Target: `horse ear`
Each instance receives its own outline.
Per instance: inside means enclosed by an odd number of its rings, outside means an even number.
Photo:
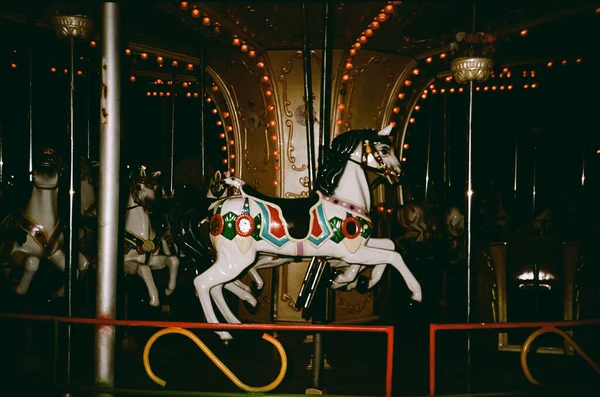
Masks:
[[[219,181],[223,178],[222,177],[220,170],[218,170],[215,172],[214,179],[215,181]]]
[[[143,165],[140,169],[140,176],[142,177],[146,177],[146,167],[144,166]]]
[[[393,128],[393,124],[391,124],[389,125],[380,131],[378,132],[378,136],[388,136],[391,132]]]
[[[151,175],[153,178],[157,178],[161,175],[161,171],[154,171]]]

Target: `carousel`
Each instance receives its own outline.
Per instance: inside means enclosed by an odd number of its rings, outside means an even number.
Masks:
[[[167,395],[171,396],[306,395],[371,396],[596,395],[600,381],[600,252],[595,242],[600,238],[600,151],[598,97],[600,2],[521,3],[392,1],[372,2],[4,2],[0,7],[1,70],[6,79],[0,98],[0,331],[4,345],[0,368],[1,390],[8,395]]]

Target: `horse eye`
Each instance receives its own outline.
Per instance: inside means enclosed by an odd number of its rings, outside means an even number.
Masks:
[[[136,190],[139,191],[143,190],[142,189],[142,186],[139,184],[136,185]]]
[[[389,153],[389,152],[388,148],[382,148],[380,152],[381,152],[382,155],[388,155]]]

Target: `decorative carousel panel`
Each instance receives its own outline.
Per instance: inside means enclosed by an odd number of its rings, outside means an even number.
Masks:
[[[274,320],[280,322],[308,322],[301,317],[301,310],[296,309],[295,305],[297,297],[309,264],[308,262],[302,262],[300,263],[292,263],[277,268],[277,279],[276,283],[277,287],[273,317]]]
[[[281,122],[279,126],[279,151],[280,163],[284,176],[282,182],[283,197],[293,198],[304,197],[308,195],[308,162],[305,88],[302,51],[269,51],[268,60],[276,76],[273,80],[275,91],[278,112]],[[320,94],[321,54],[317,51],[311,51],[312,85],[313,91],[312,106],[313,104],[315,154],[318,154],[318,140],[320,124],[319,113],[321,99]]]
[[[518,235],[504,243],[490,245],[490,264],[495,280],[492,292],[492,308],[495,312],[494,319],[499,322],[530,321],[555,321],[576,319],[573,309],[576,303],[575,276],[581,263],[579,244],[575,243],[564,243],[554,236],[536,235]],[[499,334],[498,349],[504,351],[521,351],[521,346],[532,330],[516,330]],[[544,346],[538,348],[537,352],[561,354],[572,351],[561,338],[549,338],[544,341]],[[483,297],[487,291],[481,291]]]
[[[340,66],[341,70],[350,70],[347,80],[342,79],[337,83],[335,95],[339,97],[337,103],[343,105],[344,112],[339,114],[336,123],[336,134],[353,129],[369,128],[378,129],[388,122],[384,119],[384,115],[388,113],[388,108],[395,99],[394,87],[410,62],[410,58],[388,54],[383,54],[362,49],[351,62],[343,58]]]
[[[240,58],[226,59],[214,59],[210,64],[222,80],[223,89],[231,110],[230,114],[233,132],[237,138],[235,142],[237,156],[236,163],[239,169],[234,173],[258,190],[265,194],[275,196],[279,195],[278,183],[273,182],[280,180],[277,151],[278,151],[277,138],[278,124],[277,115],[273,101],[274,90],[271,83],[271,78],[267,63],[262,58],[254,63]]]
[[[333,317],[334,323],[339,324],[347,323],[352,324],[364,323],[376,320],[378,317],[376,310],[375,300],[380,292],[380,287],[374,287],[374,290],[368,292],[363,294],[359,293],[356,289],[349,291],[334,291],[334,297],[335,301]],[[367,269],[362,275],[370,277],[371,269]]]
[[[273,269],[260,269],[258,271],[264,282],[264,286],[260,295],[256,295],[257,303],[256,307],[250,309],[244,302],[240,302],[239,307],[239,319],[243,322],[270,323],[272,320],[273,286],[272,279]],[[247,274],[240,279],[247,285],[252,285],[252,278]]]

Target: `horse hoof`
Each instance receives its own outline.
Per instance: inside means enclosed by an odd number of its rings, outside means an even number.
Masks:
[[[359,276],[358,281],[356,287],[356,289],[359,293],[364,294],[368,292],[369,292],[370,288],[369,287],[369,278],[365,276]]]
[[[417,293],[413,293],[411,297],[412,302],[419,303],[423,302],[422,301],[422,296],[421,292]]]
[[[158,299],[150,299],[149,302],[149,306],[155,308],[159,307],[160,303]]]
[[[166,296],[169,296],[174,292],[175,288],[168,288],[164,290],[166,291],[165,292]]]
[[[253,295],[258,296],[259,296],[262,294],[264,285],[259,286],[253,282],[251,285]]]
[[[229,332],[223,331],[218,331],[216,333],[224,344],[228,344],[229,341],[233,339],[233,338]]]
[[[337,277],[342,273],[338,271],[332,271],[327,281],[327,285],[334,289],[340,288],[343,285],[341,284],[336,282]]]
[[[244,301],[244,304],[246,311],[253,315],[256,315],[258,311],[258,309],[257,302],[255,301],[252,302]]]

